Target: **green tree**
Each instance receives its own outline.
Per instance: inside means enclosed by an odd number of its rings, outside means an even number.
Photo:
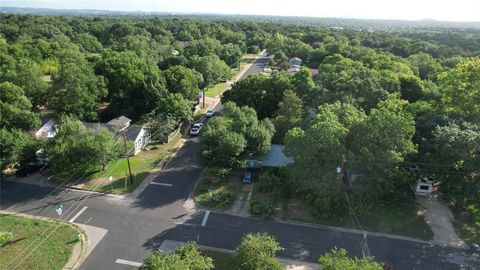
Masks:
[[[138,269],[143,270],[210,270],[214,268],[213,261],[212,259],[206,256],[202,255],[198,248],[196,244],[192,242],[189,242],[185,244],[178,247],[175,251],[170,253],[156,252],[146,258],[145,259],[143,265]]]
[[[46,154],[51,157],[50,163],[54,171],[58,173],[68,173],[76,169],[81,169],[85,171],[98,167],[101,161],[110,159],[119,156],[120,152],[120,147],[116,142],[114,135],[108,131],[104,129],[97,132],[86,128],[80,121],[66,118],[60,126],[57,134],[54,140],[47,145]]]
[[[206,56],[192,59],[193,65],[196,71],[200,72],[203,76],[205,86],[212,86],[220,82],[230,79],[231,71],[227,64],[223,61],[216,55],[208,55]]]
[[[273,236],[269,235],[266,233],[250,233],[245,235],[236,250],[236,254],[241,263],[240,268],[242,270],[261,270],[265,269],[276,270],[284,269],[282,263],[276,258],[277,252],[283,250],[283,249]]]
[[[166,95],[165,81],[156,65],[145,58],[139,56],[129,50],[128,52],[108,52],[103,55],[102,60],[97,66],[97,72],[106,78],[109,91],[110,105],[113,112],[118,115],[122,114],[132,117],[138,117],[157,108],[159,106],[162,96]]]
[[[450,112],[457,112],[469,118],[479,120],[480,116],[480,58],[473,58],[460,62],[455,68],[443,73],[439,75],[439,80],[440,90],[442,94],[442,101],[445,111]]]
[[[193,100],[198,93],[199,89],[200,78],[194,74],[192,70],[182,66],[177,65],[170,67],[163,72],[163,76],[165,77],[167,89],[171,92],[180,94],[188,100]]]
[[[275,117],[272,121],[275,127],[276,132],[274,136],[273,141],[279,143],[283,143],[284,138],[287,131],[294,127],[298,125],[303,115],[303,105],[302,100],[298,97],[296,93],[290,90],[284,92],[282,101],[278,105],[278,110],[276,113]]]
[[[53,80],[52,87],[49,94],[49,108],[55,110],[57,114],[64,114],[75,117],[82,120],[94,121],[98,119],[97,112],[100,100],[107,95],[107,91],[103,77],[95,75],[92,66],[84,60],[79,60],[72,63],[65,63],[61,65],[60,72],[53,76]]]
[[[247,142],[244,136],[231,130],[232,120],[222,117],[215,117],[209,121],[202,134],[202,142],[200,152],[200,156],[202,161],[205,165],[213,167],[216,166],[230,168],[238,164],[242,154],[247,146]]]
[[[14,165],[19,163],[22,164],[35,159],[35,153],[38,149],[38,143],[27,133],[21,130],[17,129],[10,129],[10,130],[1,127],[0,132],[0,161],[2,170],[6,168]]]
[[[13,83],[7,82],[2,82],[0,85],[0,110],[2,115],[0,119],[0,125],[4,128],[18,128],[28,130],[40,125],[40,119],[35,113],[31,111],[32,105],[29,100],[24,94],[23,89]]]
[[[370,257],[366,258],[349,258],[346,250],[334,248],[331,251],[324,254],[319,258],[320,269],[325,270],[382,270],[383,268],[381,264],[372,260],[374,259]]]

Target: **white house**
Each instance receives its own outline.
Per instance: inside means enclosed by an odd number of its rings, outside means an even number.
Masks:
[[[136,125],[130,125],[131,120],[123,116],[115,118],[106,123],[99,123],[83,122],[83,125],[87,128],[98,132],[101,130],[106,129],[114,134],[118,139],[123,137],[125,134],[126,141],[132,141],[134,145],[134,150],[129,154],[135,155],[142,151],[150,141],[151,137],[150,130],[142,126]],[[58,125],[55,119],[51,119],[41,127],[35,134],[37,139],[43,138],[52,139],[56,136],[57,132],[57,127]]]

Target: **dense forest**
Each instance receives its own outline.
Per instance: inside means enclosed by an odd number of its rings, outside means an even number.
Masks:
[[[360,213],[373,200],[391,198],[407,190],[416,181],[411,168],[419,168],[424,176],[434,177],[441,185],[442,196],[462,211],[467,211],[480,222],[480,30],[476,28],[423,27],[380,30],[363,30],[308,24],[280,23],[273,20],[175,17],[100,17],[44,16],[1,14],[0,19],[0,64],[2,169],[31,160],[39,143],[27,133],[41,125],[40,116],[52,114],[64,120],[102,121],[123,115],[144,124],[168,123],[170,129],[180,122],[193,120],[191,104],[199,90],[227,80],[231,77],[231,70],[245,53],[257,53],[265,49],[272,58],[270,62],[271,75],[253,75],[237,83],[223,95],[222,102],[236,102],[227,106],[229,119],[214,120],[205,131],[210,138],[224,137],[225,144],[235,144],[234,153],[223,166],[234,166],[249,153],[258,152],[258,146],[268,150],[270,142],[284,144],[286,152],[296,160],[280,180],[274,177],[264,183],[266,189],[279,185],[284,196],[298,196],[313,206],[318,217],[346,211],[346,200],[339,193],[349,193]],[[345,184],[339,189],[335,169],[340,163],[362,178],[351,185]],[[300,57],[304,66],[294,76],[285,72],[291,57]],[[217,141],[212,141],[212,145],[204,145],[203,150],[211,161]]]

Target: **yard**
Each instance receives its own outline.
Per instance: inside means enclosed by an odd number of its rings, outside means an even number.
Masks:
[[[2,262],[0,268],[3,269],[12,269],[17,266],[17,269],[62,269],[71,255],[73,247],[80,240],[79,233],[74,227],[56,222],[33,219],[18,216],[6,215],[0,215],[0,232],[8,232],[12,233],[9,240],[1,242],[0,257]],[[40,246],[36,240],[45,239],[42,233],[51,227],[52,224],[60,224],[60,227],[52,234]],[[27,258],[25,256],[37,246],[39,247]],[[26,258],[20,265],[16,265],[23,259]],[[9,265],[14,260],[15,264]]]
[[[223,178],[215,175],[216,174],[215,169],[207,168],[199,181],[194,193],[194,198],[196,202],[204,207],[212,209],[225,210],[230,209],[239,198],[246,199],[248,192],[248,186],[241,183],[241,179],[242,171],[233,171],[228,174],[227,178]]]
[[[145,150],[130,158],[130,162],[133,178],[133,185],[128,180],[126,189],[125,186],[126,175],[128,172],[128,167],[127,160],[123,159],[109,162],[104,171],[99,170],[89,175],[88,174],[88,179],[84,184],[83,188],[104,192],[111,192],[117,194],[121,194],[131,192],[137,188],[142,182],[152,171],[160,161],[164,160],[177,150],[175,146],[179,141],[182,135],[179,133],[168,144],[151,144],[146,147],[151,150]],[[113,179],[111,186],[108,178],[110,175]]]
[[[205,96],[214,98],[216,96],[221,94],[228,89],[229,85],[227,83],[223,82],[223,83],[216,84],[215,86],[208,88],[205,92]]]
[[[426,223],[419,211],[419,206],[412,200],[406,198],[395,202],[374,204],[371,209],[362,215],[357,214],[359,222],[365,230],[369,231],[395,234],[408,236],[425,240],[431,240],[433,236],[431,229]],[[352,217],[347,213],[336,218],[326,219],[317,219],[312,214],[312,207],[301,200],[293,198],[286,201],[274,198],[273,194],[260,192],[255,188],[252,196],[251,213],[263,216],[303,222],[316,223],[332,226],[357,229],[361,230]]]

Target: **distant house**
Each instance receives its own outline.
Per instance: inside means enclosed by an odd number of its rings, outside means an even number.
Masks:
[[[87,128],[96,132],[105,129],[113,133],[117,138],[121,138],[125,135],[127,141],[132,141],[134,145],[134,150],[129,154],[135,155],[142,151],[150,141],[151,137],[150,130],[142,126],[136,125],[130,125],[131,120],[128,117],[121,116],[113,119],[106,123],[101,123],[83,122],[83,125]],[[58,125],[55,119],[51,119],[41,127],[35,134],[37,139],[42,138],[52,139],[56,136],[57,132],[57,127]]]
[[[252,157],[247,160],[248,167],[252,168],[269,167],[283,167],[293,163],[294,161],[292,157],[288,157],[284,154],[283,149],[284,151],[284,145],[272,144],[270,150],[264,155],[256,157]]]
[[[287,62],[289,63],[289,67],[287,70],[288,74],[292,75],[300,71],[301,65],[302,65],[302,61],[301,59],[297,57],[293,57]]]
[[[289,65],[292,67],[300,67],[302,65],[302,61],[301,59],[297,57],[294,57],[289,60]]]

